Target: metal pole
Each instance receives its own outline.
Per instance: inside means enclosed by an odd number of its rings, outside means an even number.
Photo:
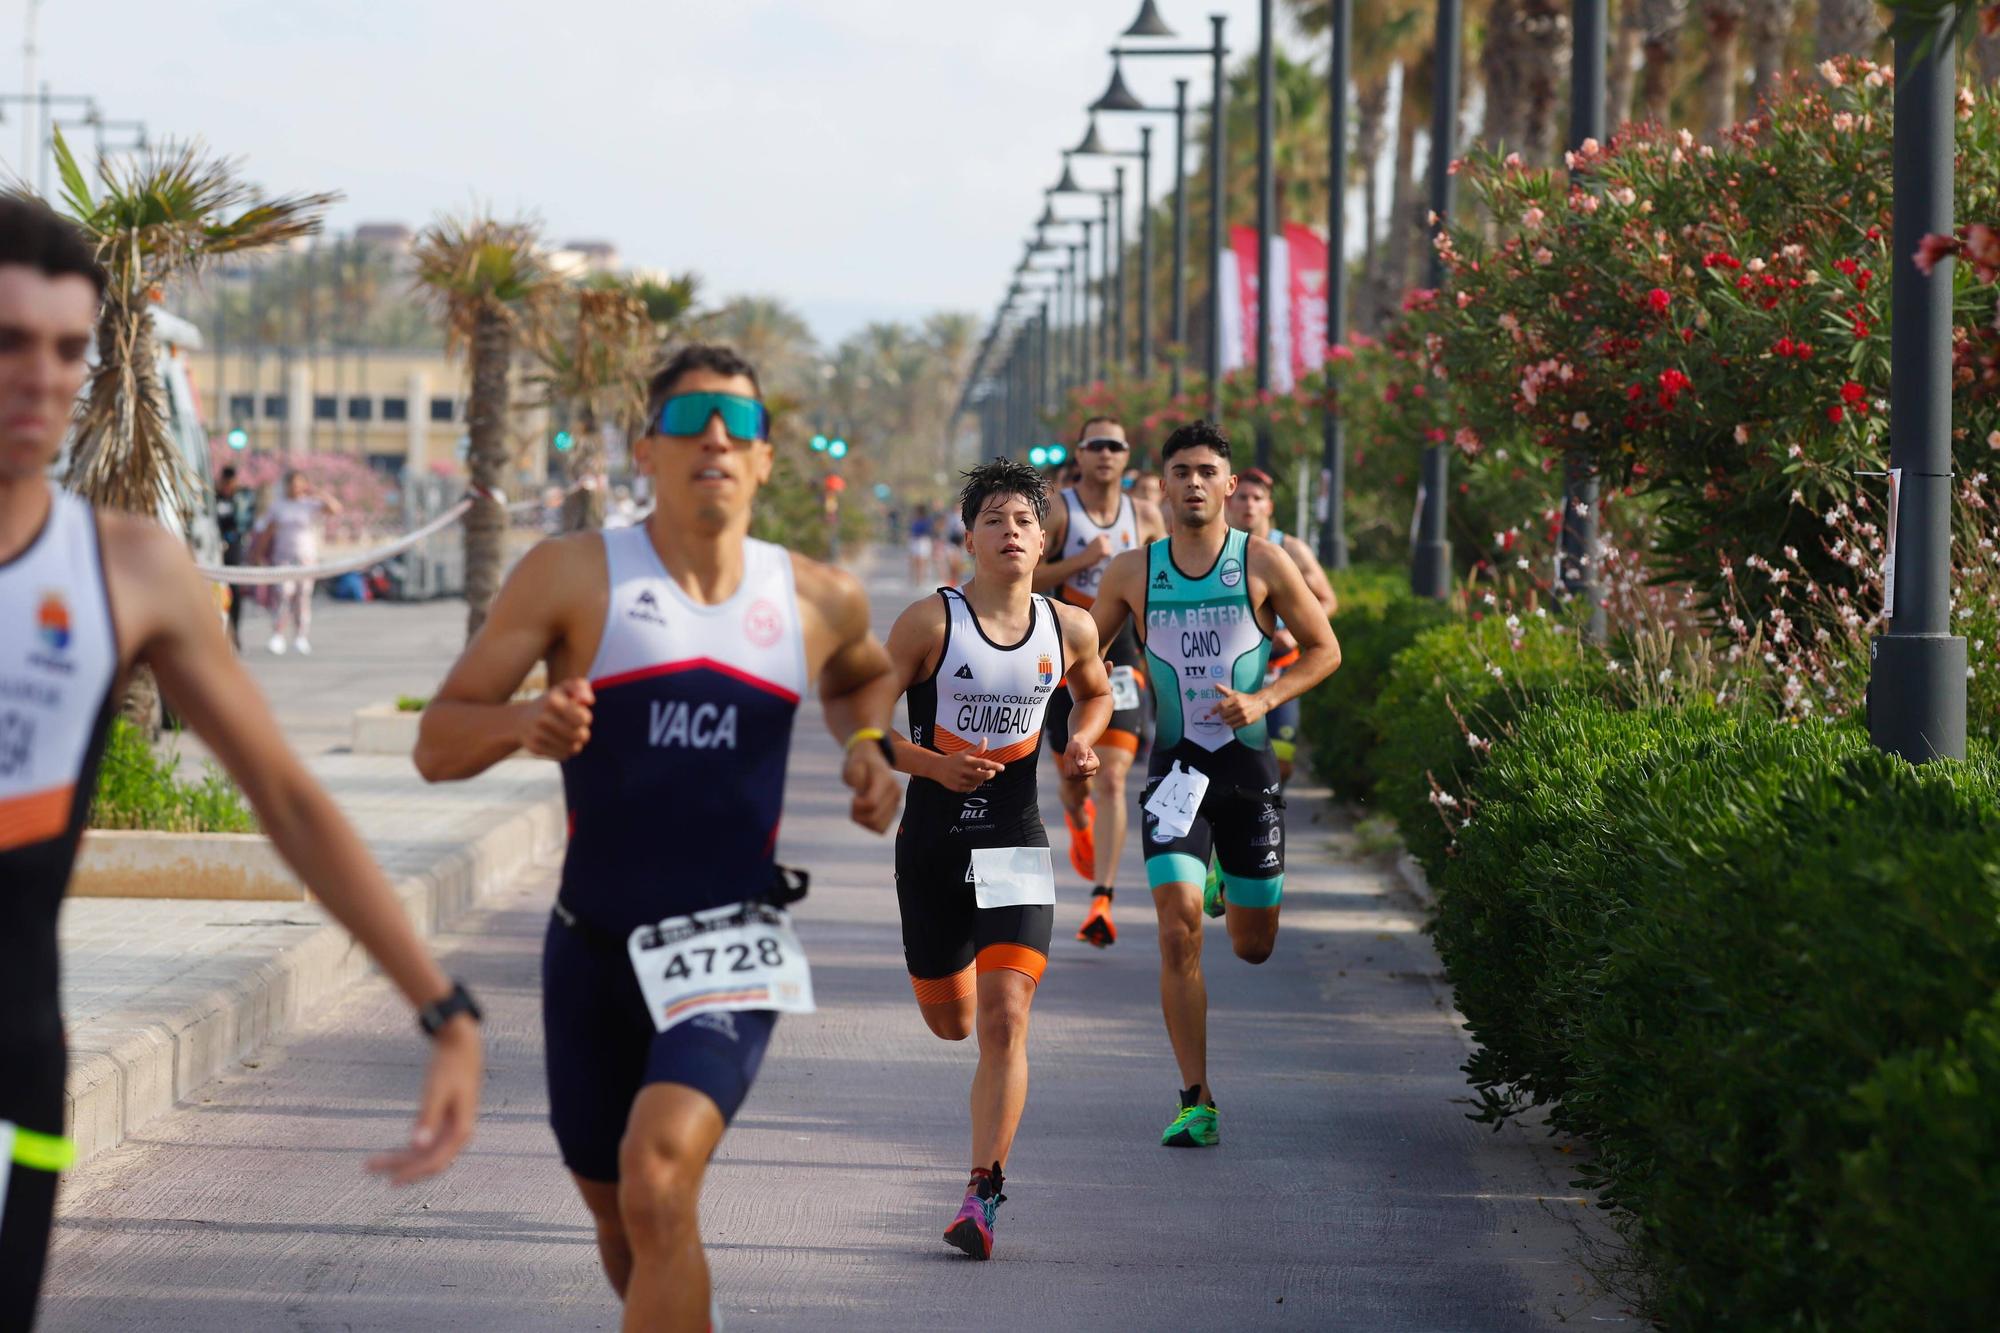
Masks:
[[[1273,35],[1275,0],[1261,0],[1258,72],[1259,104],[1257,158],[1257,246],[1258,268],[1255,383],[1261,398],[1272,386],[1273,309],[1279,299],[1273,291],[1272,229],[1276,222],[1275,180],[1272,157],[1276,115],[1274,98],[1275,62]],[[1269,476],[1272,469],[1273,440],[1268,421],[1260,409],[1255,430],[1255,464]]]
[[[1139,291],[1139,333],[1134,372],[1141,378],[1149,377],[1153,369],[1153,237],[1151,222],[1151,143],[1152,127],[1141,128],[1140,268]]]
[[[1072,389],[1081,388],[1088,380],[1087,353],[1087,338],[1085,289],[1087,284],[1087,243],[1070,246],[1072,265],[1070,293],[1071,297],[1071,353]]]
[[[1092,241],[1094,222],[1085,220],[1082,224],[1084,232],[1082,255],[1081,307],[1082,335],[1083,381],[1086,386],[1096,382],[1100,360],[1094,360],[1092,296],[1094,283],[1092,277]]]
[[[1098,377],[1107,380],[1112,376],[1112,363],[1119,359],[1112,337],[1112,304],[1114,288],[1112,284],[1112,198],[1108,189],[1098,199],[1098,214],[1102,214],[1102,222],[1098,222],[1098,247],[1104,256],[1104,262],[1098,266]]]
[[[1207,352],[1209,415],[1219,419],[1222,371],[1222,330],[1223,326],[1222,255],[1226,233],[1225,179],[1227,175],[1225,122],[1226,118],[1226,15],[1211,16],[1213,34],[1210,155],[1210,206],[1209,249],[1210,319]]]
[[[1437,0],[1434,90],[1434,117],[1431,140],[1430,183],[1431,210],[1438,218],[1431,231],[1432,237],[1447,224],[1453,184],[1448,170],[1453,151],[1459,100],[1460,0]],[[1422,460],[1422,505],[1417,542],[1412,556],[1412,588],[1416,595],[1442,599],[1449,595],[1452,583],[1450,548],[1446,534],[1449,445],[1427,445]],[[1428,260],[1429,286],[1441,288],[1444,276],[1441,257],[1432,243]]]
[[[1174,347],[1171,359],[1171,391],[1177,399],[1183,390],[1187,338],[1187,286],[1189,223],[1186,184],[1186,152],[1188,79],[1176,80],[1173,266],[1170,339]]]
[[[1350,73],[1350,39],[1353,0],[1332,0],[1332,43],[1329,78],[1329,171],[1326,341],[1329,350],[1346,342],[1345,194],[1348,173],[1346,135],[1347,92]],[[1332,360],[1324,362],[1329,383],[1329,402],[1323,410],[1323,468],[1326,478],[1327,515],[1319,530],[1318,555],[1321,563],[1339,571],[1348,568],[1349,554],[1344,522],[1345,492],[1344,425],[1339,404],[1331,395]]]
[[[1952,407],[1951,398],[1952,270],[1941,263],[1928,278],[1915,269],[1914,257],[1925,235],[1951,235],[1953,226],[1955,32],[1940,18],[1921,20],[1909,14],[1895,40],[1891,405],[1891,537],[1884,584],[1893,609],[1888,630],[1873,640],[1869,703],[1870,734],[1878,748],[1918,763],[1966,754],[1967,644],[1951,630]]]
[[[1050,413],[1052,402],[1051,390],[1050,331],[1050,302],[1044,295],[1039,317],[1037,343],[1037,405],[1044,417]]]
[[[1562,586],[1570,596],[1582,598],[1589,609],[1584,632],[1589,641],[1603,643],[1607,633],[1598,556],[1598,518],[1599,480],[1595,469],[1580,451],[1565,458],[1564,504],[1560,534],[1559,568]],[[1569,149],[1578,150],[1585,139],[1604,140],[1606,111],[1605,70],[1607,0],[1572,0],[1572,66]]]
[[[1113,287],[1115,320],[1114,355],[1106,368],[1115,369],[1124,362],[1127,350],[1125,235],[1125,166],[1119,165],[1114,168],[1113,224],[1111,228],[1113,260]]]

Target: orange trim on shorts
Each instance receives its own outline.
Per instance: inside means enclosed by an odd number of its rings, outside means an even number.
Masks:
[[[1047,965],[1046,955],[1027,946],[1015,943],[994,943],[978,951],[975,966],[980,976],[995,970],[1011,970],[1024,974],[1039,985]]]
[[[910,980],[919,1005],[951,1004],[972,996],[975,991],[975,966],[970,965],[947,977],[932,979],[912,976]]]
[[[66,784],[41,791],[0,800],[0,852],[53,839],[66,832],[72,811],[74,784]]]
[[[1108,728],[1100,736],[1095,748],[1109,748],[1119,750],[1135,758],[1139,748],[1139,739],[1136,734],[1122,729]]]

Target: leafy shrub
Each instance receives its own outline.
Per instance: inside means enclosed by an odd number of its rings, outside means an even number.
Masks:
[[[1593,1144],[1581,1183],[1598,1188],[1633,1248],[1647,1313],[1667,1327],[1721,1329],[1966,1327],[1993,1280],[1986,1238],[2000,1207],[2000,1143],[1991,1096],[2000,1080],[2000,1026],[1991,1010],[2000,964],[2000,769],[1990,758],[1917,768],[1872,750],[1861,730],[1693,709],[1619,713],[1600,700],[1562,698],[1522,719],[1471,773],[1454,856],[1435,862],[1439,946],[1480,1049],[1469,1066],[1489,1119],[1538,1101],[1554,1101],[1554,1123]]]
[[[212,762],[205,765],[205,776],[196,782],[176,777],[172,760],[159,757],[140,731],[122,719],[115,719],[109,733],[89,822],[91,828],[175,832],[256,832],[258,826],[240,791]]]
[[[410,713],[422,713],[429,701],[427,696],[417,696],[404,694],[397,697],[395,703],[396,711]]]
[[[1370,757],[1378,741],[1369,718],[1394,656],[1425,630],[1451,619],[1446,604],[1410,593],[1408,570],[1370,566],[1330,575],[1339,603],[1332,623],[1342,651],[1342,665],[1330,680],[1301,698],[1301,725],[1315,773],[1341,798],[1366,799],[1375,783]]]
[[[1377,799],[1398,822],[1411,851],[1428,867],[1437,867],[1452,843],[1453,807],[1467,786],[1466,775],[1491,741],[1527,710],[1562,693],[1599,693],[1609,687],[1604,656],[1582,643],[1576,633],[1545,615],[1457,620],[1425,631],[1398,654],[1369,719],[1381,741],[1372,756]]]

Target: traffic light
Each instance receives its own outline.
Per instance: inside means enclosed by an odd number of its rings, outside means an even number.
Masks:
[[[564,430],[555,432],[553,440],[554,448],[558,451],[568,451],[573,446],[574,440],[570,431]]]
[[[227,435],[227,442],[230,449],[239,451],[247,447],[249,437],[247,431],[239,426],[231,429]]]
[[[810,446],[814,452],[826,452],[829,448],[829,441],[827,436],[823,434],[816,434],[811,438]]]
[[[827,444],[827,451],[830,457],[837,459],[843,458],[847,455],[849,447],[844,438],[835,437]]]
[[[1050,462],[1048,449],[1044,446],[1036,445],[1029,450],[1029,462],[1036,467],[1044,467]]]
[[[1050,465],[1060,465],[1065,462],[1067,455],[1066,447],[1058,443],[1047,446],[1047,460]]]

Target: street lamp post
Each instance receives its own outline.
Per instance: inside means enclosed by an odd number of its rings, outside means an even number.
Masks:
[[[1584,632],[1591,642],[1604,642],[1607,630],[1600,580],[1597,539],[1599,482],[1595,469],[1585,457],[1574,450],[1565,460],[1564,502],[1560,534],[1559,569],[1562,587],[1572,596],[1582,598],[1589,611]],[[1578,152],[1585,140],[1604,141],[1606,110],[1605,71],[1607,0],[1572,0],[1572,64],[1569,148]]]
[[[1889,628],[1872,642],[1868,710],[1871,738],[1880,749],[1917,762],[1966,756],[1967,642],[1950,632],[1952,480],[1952,270],[1944,260],[1926,277],[1913,261],[1924,236],[1952,234],[1956,33],[1945,15],[1920,20],[1907,13],[1895,39],[1893,161],[1890,538],[1884,590],[1891,607]]]
[[[1114,232],[1113,223],[1114,206],[1111,191],[1099,192],[1100,217],[1098,234],[1101,254],[1099,273],[1099,315],[1097,349],[1097,363],[1100,378],[1108,379],[1116,358],[1113,330],[1117,294],[1113,271],[1113,252],[1119,238]]]
[[[1269,476],[1272,472],[1273,439],[1268,421],[1260,406],[1272,383],[1273,308],[1276,302],[1272,288],[1273,262],[1271,230],[1276,220],[1275,180],[1272,157],[1275,132],[1274,71],[1275,57],[1273,40],[1274,0],[1261,0],[1258,69],[1259,106],[1257,156],[1258,205],[1256,214],[1258,271],[1255,381],[1259,394],[1260,409],[1256,418],[1255,447],[1257,466]]]
[[[1125,166],[1119,165],[1114,168],[1112,243],[1114,255],[1114,308],[1115,314],[1114,355],[1107,365],[1108,370],[1123,363],[1127,348],[1125,258],[1124,238],[1125,234]]]
[[[1183,388],[1186,335],[1186,303],[1188,222],[1186,184],[1186,139],[1188,79],[1176,79],[1176,102],[1172,108],[1150,107],[1133,95],[1123,82],[1121,73],[1115,63],[1112,83],[1107,92],[1091,105],[1090,110],[1174,116],[1173,246],[1169,340],[1174,350],[1169,362],[1172,393],[1177,397]],[[1142,313],[1141,354],[1142,373],[1150,373],[1152,365],[1152,320]],[[1150,129],[1142,130],[1142,174],[1150,176]],[[1142,232],[1142,267],[1150,274],[1150,225]],[[1150,220],[1150,185],[1142,185],[1142,217]],[[1142,312],[1150,309],[1150,275],[1142,288]]]
[[[1113,47],[1114,58],[1147,56],[1206,57],[1211,61],[1210,148],[1210,214],[1208,239],[1210,291],[1210,313],[1207,358],[1210,415],[1219,415],[1222,347],[1222,324],[1221,257],[1226,235],[1226,201],[1224,188],[1226,173],[1226,15],[1212,15],[1212,43],[1206,47]],[[1163,22],[1153,4],[1147,3],[1124,37],[1173,37],[1176,33]],[[1122,80],[1115,66],[1112,92],[1124,91]]]
[[[1332,42],[1329,77],[1329,166],[1326,342],[1329,352],[1346,342],[1345,198],[1347,175],[1346,113],[1351,51],[1352,0],[1332,0]],[[1332,361],[1328,360],[1329,395],[1323,411],[1323,470],[1325,474],[1327,514],[1319,533],[1318,556],[1322,563],[1338,571],[1348,568],[1349,555],[1344,523],[1345,475],[1343,406],[1331,391]]]
[[[1135,355],[1135,373],[1142,378],[1150,374],[1152,366],[1153,306],[1152,294],[1153,248],[1151,217],[1151,146],[1152,126],[1141,127],[1140,271],[1139,294],[1139,337]]]
[[[1459,97],[1460,0],[1437,0],[1434,91],[1435,99],[1431,146],[1430,181],[1431,213],[1436,214],[1428,263],[1429,284],[1434,290],[1443,287],[1443,260],[1435,244],[1436,234],[1446,227],[1451,208],[1452,180],[1449,171],[1455,137]],[[1412,556],[1412,590],[1419,596],[1444,599],[1451,589],[1451,550],[1445,533],[1449,476],[1448,444],[1432,444],[1425,447],[1422,463],[1422,500],[1417,541]]]

